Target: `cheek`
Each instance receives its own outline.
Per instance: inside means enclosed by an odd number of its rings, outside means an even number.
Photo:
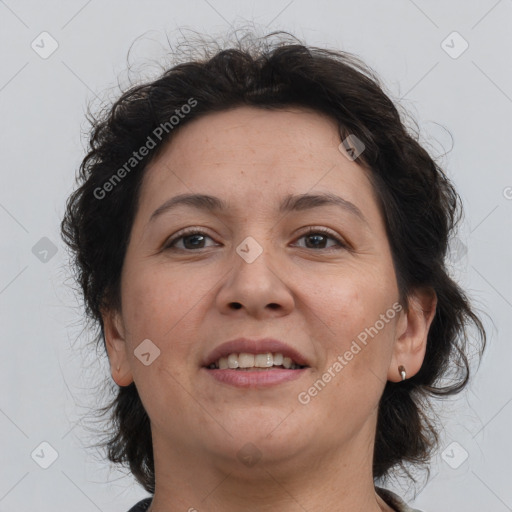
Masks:
[[[173,274],[152,268],[140,268],[135,272],[127,272],[123,294],[123,314],[127,331],[127,344],[132,355],[131,364],[134,379],[142,401],[151,418],[158,420],[163,410],[167,410],[170,402],[183,411],[187,405],[187,394],[183,390],[183,383],[188,382],[188,374],[191,368],[184,362],[192,362],[191,352],[194,346],[190,342],[192,325],[197,323],[193,317],[193,307],[199,299],[192,291],[193,287],[184,286],[182,277],[180,282]],[[148,366],[136,357],[136,350],[142,341],[148,339],[160,350],[158,355]],[[166,392],[154,392],[158,389]]]
[[[165,381],[168,389],[172,389],[173,378],[186,379],[187,374],[192,371],[196,360],[194,352],[197,348],[191,341],[197,336],[198,320],[202,305],[201,299],[206,300],[208,291],[208,280],[202,278],[196,273],[177,272],[167,266],[158,265],[144,268],[139,267],[136,272],[127,267],[123,289],[123,315],[126,328],[126,341],[132,356],[131,362],[134,378],[138,385],[151,388]],[[161,352],[150,366],[144,366],[135,356],[137,347],[146,339],[151,340]],[[164,372],[171,372],[172,376]]]
[[[170,337],[169,335],[172,331],[179,330],[183,319],[197,301],[197,292],[193,280],[184,281],[183,275],[173,272],[168,269],[151,267],[145,268],[141,266],[137,271],[127,270],[123,284],[123,312],[134,342],[140,337],[158,340],[162,342]]]
[[[352,302],[349,309],[341,315],[336,326],[337,332],[336,342],[325,346],[327,355],[324,366],[318,369],[312,379],[311,385],[320,389],[314,406],[320,415],[327,410],[333,421],[334,431],[342,425],[347,429],[357,429],[375,412],[387,381],[387,374],[392,354],[394,327],[395,320],[391,319],[380,329],[381,324],[376,324],[379,320],[379,315],[387,310],[375,307],[370,313],[367,300],[358,303]],[[326,382],[325,387],[319,381]]]
[[[375,372],[378,376],[387,371],[388,360],[391,356],[396,318],[392,305],[396,301],[397,293],[396,287],[392,281],[386,277],[387,273],[359,272],[345,272],[326,281],[330,284],[315,289],[311,286],[303,290],[303,299],[309,307],[314,309],[315,315],[322,320],[323,326],[319,325],[324,337],[322,344],[325,356],[321,366],[325,369],[330,367],[338,360],[338,356],[344,357],[347,362],[342,371],[345,375],[350,375],[354,382],[358,383],[360,375]]]
[[[305,279],[306,285],[301,287],[301,297],[308,306],[314,310],[331,330],[333,335],[339,335],[345,339],[348,335],[355,336],[365,328],[375,323],[381,313],[385,312],[392,304],[394,295],[393,287],[382,279],[370,273],[354,269],[330,276],[319,285],[317,281]]]

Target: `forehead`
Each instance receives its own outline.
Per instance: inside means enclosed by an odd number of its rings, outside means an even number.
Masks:
[[[235,207],[252,205],[260,211],[266,204],[279,202],[285,195],[318,192],[338,193],[348,200],[366,204],[366,209],[376,207],[376,199],[368,177],[368,171],[344,156],[338,149],[341,139],[336,121],[328,116],[309,109],[293,108],[282,110],[268,110],[251,107],[241,107],[209,114],[185,124],[174,134],[173,138],[146,170],[141,193],[141,206],[154,209],[172,196],[187,193],[203,193],[225,198]]]
[[[251,107],[239,107],[234,109],[208,114],[181,127],[161,157],[172,155],[176,162],[185,160],[191,163],[202,162],[207,158],[212,165],[234,163],[266,166],[284,161],[306,162],[310,160],[328,160],[328,151],[339,144],[339,137],[336,122],[326,115],[307,109],[292,108],[284,110],[270,110]]]

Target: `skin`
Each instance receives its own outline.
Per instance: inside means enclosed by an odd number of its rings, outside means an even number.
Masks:
[[[384,222],[366,171],[339,151],[340,137],[336,123],[324,114],[298,108],[276,111],[242,107],[212,114],[186,124],[147,169],[123,267],[121,289],[122,311],[104,311],[105,336],[114,381],[122,387],[134,381],[151,421],[156,471],[156,489],[152,512],[198,511],[229,512],[243,510],[252,512],[321,510],[327,512],[392,510],[375,494],[372,465],[378,403],[387,380],[400,382],[399,365],[405,366],[408,379],[420,370],[424,357],[428,330],[435,312],[436,298],[431,290],[418,290],[410,297],[409,310],[398,312],[332,380],[304,406],[296,398],[321,377],[362,331],[372,325],[400,299]],[[217,345],[240,336],[277,338],[295,347],[309,360],[310,368],[299,379],[265,389],[242,389],[219,383],[200,368],[202,359]],[[331,192],[357,205],[367,222],[334,205],[280,215],[276,209],[286,194]],[[151,214],[167,200],[182,193],[205,193],[228,201],[229,210],[211,213],[183,205],[150,221]],[[248,263],[234,250],[248,235],[255,239],[264,251],[254,262]],[[161,354],[147,367],[133,353],[144,339],[151,339]],[[186,227],[200,227],[207,238],[178,240],[175,250],[163,248],[172,235]],[[236,454],[249,442],[255,446],[262,459],[252,466],[242,464]],[[328,228],[348,246],[339,246],[334,239],[303,235],[308,226]]]

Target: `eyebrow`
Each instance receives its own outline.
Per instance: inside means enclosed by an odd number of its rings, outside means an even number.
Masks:
[[[341,197],[331,193],[317,193],[315,194],[308,194],[290,195],[286,196],[280,205],[278,212],[282,214],[297,211],[302,211],[325,206],[336,206],[352,214],[364,222],[368,224],[368,222],[359,208],[351,202]],[[187,206],[208,212],[218,212],[228,210],[228,206],[226,202],[218,197],[205,194],[181,194],[166,201],[153,212],[149,220],[149,223],[159,216],[180,206]]]

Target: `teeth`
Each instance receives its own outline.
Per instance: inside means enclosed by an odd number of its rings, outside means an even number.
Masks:
[[[234,369],[238,368],[239,367],[239,363],[237,354],[230,354],[227,359],[229,368]]]
[[[239,360],[239,367],[242,368],[246,368],[255,367],[254,362],[255,358],[254,354],[242,353],[240,353],[238,358]]]
[[[210,369],[236,369],[259,368],[270,368],[273,366],[281,366],[287,369],[298,369],[302,367],[294,362],[290,357],[285,357],[280,353],[272,353],[267,353],[258,354],[240,353],[232,353],[227,356],[221,358],[209,366]]]
[[[266,368],[273,366],[273,358],[272,353],[267,353],[265,354],[257,354],[254,359],[254,365],[255,367]]]
[[[277,354],[273,354],[273,364],[278,366],[283,364],[283,355],[279,353],[275,353]]]

